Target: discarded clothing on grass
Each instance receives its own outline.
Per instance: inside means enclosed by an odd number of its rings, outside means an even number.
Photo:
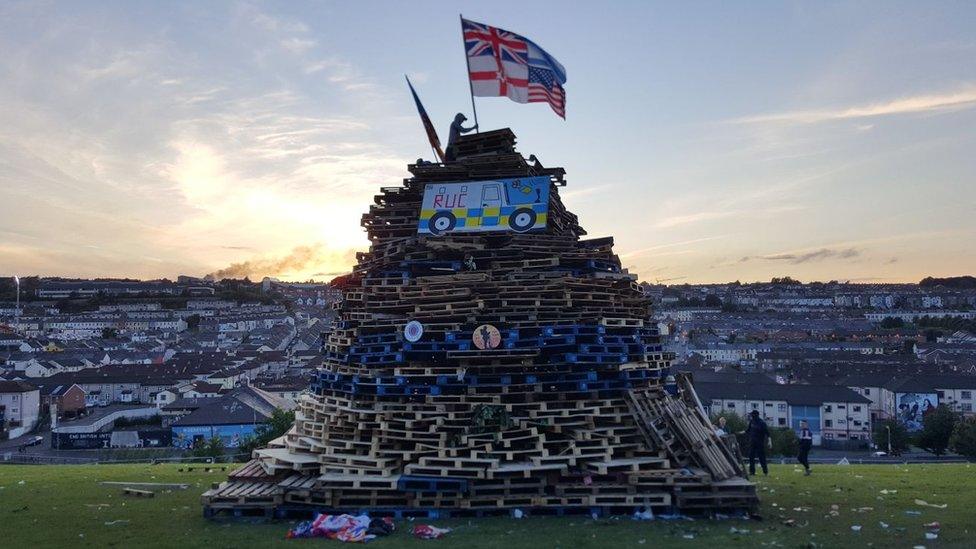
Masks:
[[[413,536],[419,539],[439,539],[452,530],[449,528],[438,528],[431,525],[423,524],[414,525],[413,532]]]
[[[318,514],[312,521],[304,521],[288,532],[287,539],[322,537],[347,542],[366,542],[379,536],[391,534],[395,527],[392,518],[388,517],[377,519],[372,519],[367,515],[352,516],[347,514],[339,515]]]

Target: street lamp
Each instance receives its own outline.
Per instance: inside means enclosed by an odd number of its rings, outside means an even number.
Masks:
[[[888,456],[892,455],[891,429],[890,425],[886,425],[885,427],[887,432],[887,440]]]
[[[15,307],[15,329],[16,333],[20,334],[20,326],[19,322],[20,314],[20,307],[19,303],[20,299],[20,281],[19,277],[15,275],[14,280],[16,288]]]

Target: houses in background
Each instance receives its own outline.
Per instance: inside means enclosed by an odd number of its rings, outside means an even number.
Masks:
[[[204,399],[182,400],[163,408],[171,412],[175,411],[186,414],[176,418],[171,424],[174,446],[186,448],[192,447],[196,441],[205,441],[214,437],[220,437],[225,447],[236,447],[244,440],[255,435],[257,428],[270,418],[275,409],[290,410],[294,408],[294,403],[255,387],[240,387],[218,398]]]
[[[0,438],[16,438],[31,431],[37,423],[40,415],[40,392],[38,388],[28,383],[21,381],[0,381]]]
[[[777,384],[773,379],[757,374],[744,378],[733,376],[726,380],[696,381],[695,386],[701,401],[707,412],[714,415],[724,412],[746,417],[754,411],[758,411],[770,427],[799,429],[801,420],[807,420],[814,435],[814,444],[818,446],[851,448],[868,447],[871,440],[871,429],[870,400],[847,388],[834,385],[795,385]]]

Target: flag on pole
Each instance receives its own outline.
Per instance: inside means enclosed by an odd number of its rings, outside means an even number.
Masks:
[[[444,154],[436,131],[428,115],[411,83],[406,75],[405,76],[409,87],[423,125],[427,134],[430,145],[437,156],[440,162],[444,162]]]
[[[563,86],[566,82],[566,72],[563,66],[534,42],[517,34],[462,18],[462,27],[468,64],[469,76],[473,96],[484,97],[504,96],[518,103],[547,102],[556,114],[565,119],[566,96]]]

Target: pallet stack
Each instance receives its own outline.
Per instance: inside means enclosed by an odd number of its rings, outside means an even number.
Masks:
[[[328,339],[324,367],[317,372],[309,394],[301,399],[293,428],[226,481],[204,494],[205,514],[285,516],[320,511],[367,511],[405,516],[500,515],[518,509],[530,514],[629,513],[642,506],[661,511],[705,512],[747,510],[757,503],[753,485],[741,478],[741,468],[718,443],[688,384],[665,386],[672,356],[664,351],[645,296],[613,251],[613,238],[586,239],[575,215],[565,209],[559,196],[565,173],[515,152],[515,135],[506,129],[462,137],[455,163],[409,165],[412,176],[400,186],[382,188],[362,220],[371,242],[351,274],[337,280],[345,295],[337,307],[342,321]],[[417,227],[424,188],[429,183],[549,176],[551,187],[546,231],[535,233],[494,232],[418,235]],[[502,342],[495,348],[478,348],[475,330],[487,324],[497,328]],[[411,343],[403,331],[412,320],[423,324],[423,337]]]

